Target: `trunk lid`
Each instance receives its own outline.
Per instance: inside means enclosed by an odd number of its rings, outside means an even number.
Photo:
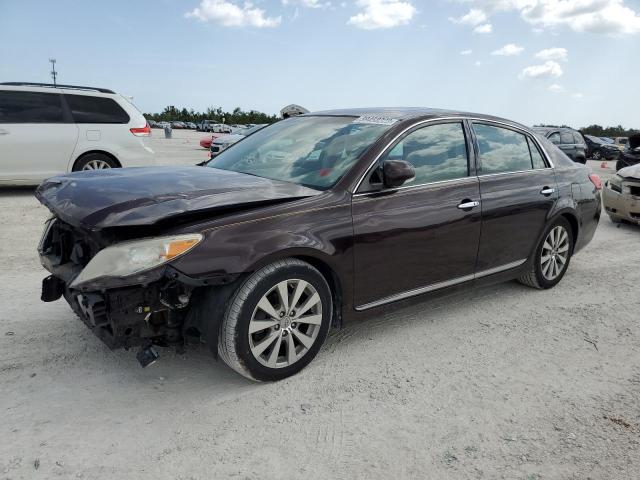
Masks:
[[[38,200],[60,219],[71,225],[90,230],[121,226],[137,226],[152,225],[161,220],[186,214],[234,208],[242,209],[277,201],[291,201],[320,194],[323,192],[291,183],[206,167],[147,167],[78,172],[49,178],[38,187],[35,194]]]

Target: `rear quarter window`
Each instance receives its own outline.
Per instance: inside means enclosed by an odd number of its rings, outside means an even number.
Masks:
[[[0,91],[0,123],[6,124],[11,123],[64,123],[64,118],[60,94],[49,93],[18,91]]]
[[[83,95],[76,95],[64,94],[75,122],[82,124],[125,124],[129,122],[130,118],[124,109],[113,99],[104,97],[98,97]]]

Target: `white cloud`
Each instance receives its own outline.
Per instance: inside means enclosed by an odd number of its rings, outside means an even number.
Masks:
[[[357,5],[363,9],[363,11],[351,17],[347,23],[356,27],[364,29],[373,29],[390,28],[406,24],[410,22],[416,12],[416,8],[409,1],[389,0],[357,0]]]
[[[328,2],[323,2],[319,0],[282,0],[282,5],[289,5],[300,6],[308,8],[327,8],[331,6],[331,2],[327,1]]]
[[[627,5],[628,0],[465,0],[488,14],[500,11],[517,11],[525,21],[537,28],[546,28],[565,27],[578,32],[587,32],[603,34],[633,34],[640,33],[640,16],[638,12]]]
[[[501,48],[496,50],[491,53],[491,55],[504,56],[516,56],[520,54],[524,49],[523,47],[515,44],[507,44]]]
[[[449,17],[449,20],[455,23],[465,25],[475,26],[486,22],[487,18],[486,14],[482,10],[476,9],[471,9],[467,14],[457,18]]]
[[[576,99],[580,99],[584,97],[582,93],[575,93],[571,95],[573,96],[572,97]]]
[[[482,62],[478,60],[479,61],[477,61],[473,64],[477,67],[478,67],[482,66]]]
[[[492,25],[490,24],[483,24],[474,28],[474,33],[483,34],[488,34],[492,32]]]
[[[265,16],[265,11],[248,2],[241,7],[227,0],[202,0],[199,6],[184,15],[188,18],[195,18],[202,21],[208,21],[219,24],[226,27],[241,27],[248,26],[260,28],[280,26],[281,21],[281,17],[269,17]]]
[[[568,59],[568,53],[567,49],[563,48],[554,47],[554,48],[545,49],[540,51],[535,54],[535,58],[544,61],[554,60],[555,61],[562,61],[566,62]]]
[[[559,63],[552,61],[548,61],[543,64],[529,66],[522,70],[520,77],[522,79],[530,78],[534,79],[543,78],[557,78],[563,75],[563,71]]]
[[[553,84],[548,87],[548,90],[554,93],[560,93],[564,92],[565,88],[558,84]]]
[[[474,52],[470,49],[466,49],[468,50],[464,50],[460,52],[460,55],[467,56],[465,55],[470,55]]]

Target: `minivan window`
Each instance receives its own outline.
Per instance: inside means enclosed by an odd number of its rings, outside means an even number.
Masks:
[[[59,94],[35,92],[17,91],[6,91],[0,91],[0,123],[64,123],[64,117],[62,108],[61,99]]]
[[[481,174],[488,174],[529,170],[532,168],[532,164],[527,139],[525,135],[508,129],[485,124],[480,124],[474,123],[474,128],[480,152],[481,168]]]
[[[416,174],[414,179],[409,182],[417,185],[460,178],[468,176],[468,158],[464,131],[462,123],[448,123],[427,126],[411,132],[390,150],[382,160],[405,160],[414,166]]]
[[[76,95],[64,94],[72,114],[74,121],[81,124],[125,124],[129,122],[130,118],[123,108],[111,98],[90,96],[86,95]]]

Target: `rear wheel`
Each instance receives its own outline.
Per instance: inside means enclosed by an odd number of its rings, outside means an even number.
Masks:
[[[332,316],[332,298],[330,288],[321,273],[310,265],[296,258],[278,261],[255,272],[240,286],[231,301],[221,325],[218,349],[221,358],[232,368],[247,378],[262,381],[279,380],[298,373],[315,357],[327,336]]]
[[[114,159],[104,154],[98,153],[90,153],[83,156],[77,160],[72,171],[93,170],[97,170],[113,168],[118,168],[119,166]]]
[[[561,281],[568,267],[573,250],[573,244],[572,227],[566,219],[561,217],[554,222],[548,227],[536,249],[531,271],[519,279],[520,282],[531,287],[541,289],[547,289],[551,288]]]
[[[600,160],[602,157],[602,153],[598,150],[597,150],[593,152],[592,157],[595,160]]]

